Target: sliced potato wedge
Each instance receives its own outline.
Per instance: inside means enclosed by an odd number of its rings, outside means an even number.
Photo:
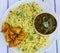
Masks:
[[[4,23],[2,27],[1,33],[2,32],[6,32],[8,28],[9,29],[10,28],[8,23]]]
[[[17,40],[17,38],[13,41],[9,42],[9,47],[13,47],[19,44],[21,41]]]
[[[21,41],[16,38],[14,41],[14,44],[15,46],[19,44]]]
[[[14,46],[14,41],[10,41],[9,43],[9,47],[14,47],[15,45]]]
[[[6,42],[10,42],[12,40],[9,36],[8,31],[6,33],[5,40],[6,38]]]
[[[6,33],[5,39],[7,40],[5,41],[9,43],[9,47],[13,47],[17,45],[24,39],[25,35],[25,34],[26,33],[22,32],[22,28],[20,27],[10,27],[8,23],[4,23],[2,28],[2,32]]]
[[[25,35],[23,32],[22,33],[18,35],[17,39],[21,41],[22,40],[24,39]]]
[[[17,35],[19,36],[15,38],[14,42],[14,46],[18,45],[21,41],[22,40],[24,39],[24,35],[25,35],[22,31],[21,35]]]
[[[13,41],[15,39],[17,35],[15,34],[11,35],[10,36],[10,37]]]
[[[18,27],[12,27],[11,29],[14,33],[19,34],[21,32],[22,28]]]

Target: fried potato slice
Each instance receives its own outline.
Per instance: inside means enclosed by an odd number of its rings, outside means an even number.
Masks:
[[[12,29],[9,29],[7,30],[9,35],[13,35],[14,33],[10,30]]]
[[[14,47],[15,45],[14,46],[14,41],[10,41],[9,43],[9,47]]]
[[[13,41],[15,39],[17,35],[15,34],[11,35],[10,36],[10,37]]]
[[[12,32],[11,29],[6,30],[8,31],[9,36],[13,41],[17,35]]]
[[[2,28],[2,32],[5,32],[6,34],[5,38],[7,43],[8,41],[9,43],[9,47],[13,47],[17,45],[24,39],[25,35],[25,34],[26,33],[22,32],[22,28],[20,27],[10,27],[8,23],[4,23]]]
[[[2,27],[1,33],[2,32],[6,32],[8,28],[9,29],[10,28],[8,23],[4,23]]]
[[[19,44],[21,41],[19,41],[16,37],[15,40],[10,42],[9,43],[9,47],[13,47]]]
[[[14,41],[14,46],[18,45],[21,41],[22,40],[24,39],[24,35],[26,35],[22,32],[19,36],[18,34],[18,38],[17,36]]]
[[[6,42],[10,42],[11,40],[9,36],[10,35],[7,35],[5,36]]]
[[[11,29],[14,33],[19,34],[21,32],[22,28],[18,27],[12,27]]]
[[[16,39],[13,41],[9,42],[9,47],[13,47],[19,44],[21,41],[20,41]]]
[[[19,44],[21,41],[16,38],[14,41],[14,44],[15,46]]]
[[[6,40],[6,42],[10,42],[12,40],[9,36],[8,30],[7,30],[5,38]]]
[[[24,39],[25,35],[23,32],[22,33],[18,35],[17,39],[21,41],[22,40]]]

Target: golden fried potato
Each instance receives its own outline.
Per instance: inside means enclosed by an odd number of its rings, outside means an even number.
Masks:
[[[17,35],[15,34],[11,35],[10,36],[10,37],[13,41],[15,39]]]
[[[14,35],[14,32],[11,31],[11,29],[8,29],[8,33],[11,35]]]
[[[18,35],[17,39],[21,41],[22,40],[24,39],[25,35],[23,32],[22,33]]]
[[[12,32],[11,29],[6,30],[8,31],[9,36],[13,41],[17,35]]]
[[[8,31],[6,33],[5,40],[6,38],[6,42],[10,42],[12,40],[9,36]]]
[[[14,47],[15,45],[14,46],[14,41],[10,41],[9,43],[9,47]]]
[[[24,35],[26,35],[22,32],[19,36],[18,34],[18,38],[17,36],[14,41],[14,46],[18,45],[21,41],[22,40],[24,39]]]
[[[2,27],[1,33],[2,32],[6,32],[8,28],[9,29],[10,28],[8,23],[4,23]]]
[[[19,44],[21,41],[17,40],[17,38],[13,41],[9,42],[9,47],[13,47]]]
[[[22,31],[22,28],[20,27],[10,27],[9,24],[5,23],[4,23],[2,28],[2,32],[6,32],[6,37],[5,35],[6,42],[9,42],[9,47],[13,47],[19,44],[21,41],[22,40],[24,39],[25,35]]]
[[[17,37],[13,40],[9,42],[9,47],[13,47],[17,45],[22,41],[20,40],[23,40],[25,36],[26,35],[22,32],[19,36],[18,34],[18,37]]]
[[[19,44],[21,41],[16,38],[14,41],[14,44],[15,46]]]
[[[11,29],[14,33],[19,34],[21,32],[22,28],[18,27],[12,27]]]

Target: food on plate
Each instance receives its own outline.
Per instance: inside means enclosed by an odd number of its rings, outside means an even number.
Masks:
[[[8,23],[4,23],[2,27],[2,32],[6,32],[7,30],[8,28],[9,30],[9,26]]]
[[[9,41],[9,47],[13,47],[17,45],[23,40],[25,36],[24,37],[25,34],[23,32],[17,36],[13,42],[13,39],[10,43]]]
[[[18,35],[19,36],[15,38],[14,43],[13,42],[13,40],[10,45],[11,48],[11,46],[15,46],[20,43],[23,39],[25,37],[23,31],[22,33]],[[12,43],[15,45],[11,45]]]
[[[17,45],[14,45],[14,41],[10,41],[9,43],[9,47],[15,47]]]
[[[33,23],[34,18],[40,13],[42,12],[42,10],[38,4],[34,2],[30,2],[32,3],[23,3],[21,4],[17,7],[10,10],[7,17],[6,18],[5,22],[8,23],[10,31],[9,29],[10,32],[6,33],[8,34],[9,34],[7,40],[8,44],[9,42],[9,47],[15,47],[19,50],[23,51],[25,53],[34,53],[38,50],[41,49],[47,45],[48,45],[49,41],[50,41],[49,36],[42,36],[35,32],[34,28]],[[4,35],[8,36],[6,34]],[[3,25],[4,25],[4,24],[3,23]],[[16,27],[17,27],[17,28],[16,29]],[[3,28],[2,27],[2,29],[3,29]],[[7,28],[7,30],[8,30],[8,29]],[[7,32],[7,31],[6,30],[6,32]],[[4,31],[4,33],[5,33],[5,32]],[[10,38],[9,39],[9,37],[10,37]],[[10,39],[12,40],[9,40]]]
[[[11,35],[10,34],[10,38],[13,40],[15,40],[15,39],[17,35],[15,34]]]
[[[33,40],[33,35],[29,35],[29,40]]]
[[[18,27],[14,27],[10,29],[15,33],[18,34],[21,32],[22,28]]]
[[[11,41],[11,37],[10,39],[9,35],[7,30],[5,38],[6,40],[6,42],[10,42]]]
[[[22,40],[23,39],[25,34],[22,32],[18,35],[17,39],[20,40]]]
[[[10,27],[8,23],[4,23],[2,28],[2,32],[4,32],[5,33],[5,38],[7,43],[8,42],[9,43],[9,47],[13,47],[19,44],[24,38],[25,35],[24,35],[24,32],[23,32],[21,27],[11,27],[11,26]],[[6,27],[7,26],[7,27]],[[6,28],[6,29],[5,29]]]
[[[42,34],[47,35],[52,33],[56,30],[57,24],[57,22],[54,16],[49,13],[43,13],[41,14],[40,14],[35,18],[34,25],[36,29],[36,31],[37,31]]]

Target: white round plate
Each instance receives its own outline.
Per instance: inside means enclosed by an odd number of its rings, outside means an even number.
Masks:
[[[44,12],[48,12],[54,15],[58,21],[56,22],[58,23],[56,32],[54,32],[56,33],[50,36],[50,41],[48,45],[42,49],[37,51],[36,53],[40,53],[44,51],[51,46],[51,45],[56,39],[56,38],[59,34],[59,29],[58,31],[59,25],[59,20],[56,14],[51,8],[50,5],[48,8],[48,5],[39,0],[22,0],[20,1],[19,1],[7,9],[7,10],[4,14],[2,18],[0,18],[0,29],[2,29],[2,23],[6,18],[8,14],[8,12],[12,9],[17,7],[21,4],[23,3],[27,3],[34,2],[38,4]],[[19,51],[15,48],[10,48],[11,51],[12,49],[12,53],[24,53],[20,51]],[[3,40],[6,40],[2,37],[5,37],[3,36],[4,34],[0,32],[0,39],[2,39],[3,38],[2,42],[3,42],[4,45],[7,45],[5,41]]]

